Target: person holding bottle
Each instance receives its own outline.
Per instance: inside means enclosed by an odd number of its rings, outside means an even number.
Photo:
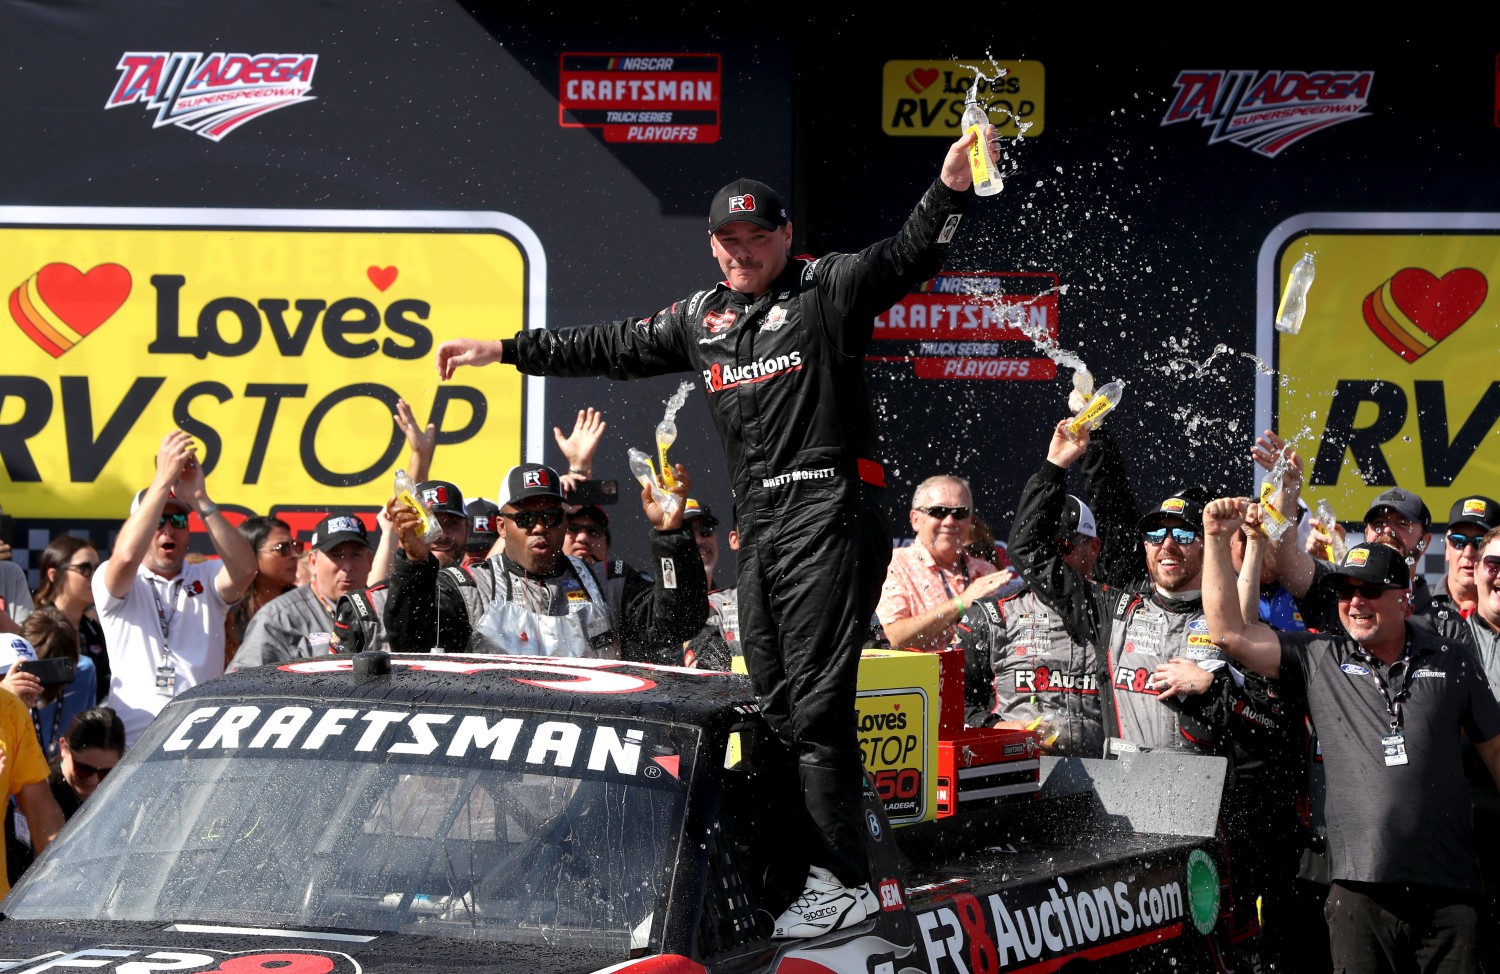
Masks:
[[[863,368],[876,317],[941,269],[973,197],[968,149],[981,137],[994,157],[993,126],[970,131],[948,146],[938,174],[898,232],[855,253],[835,253],[816,259],[790,257],[794,228],[780,195],[764,182],[741,177],[721,187],[708,206],[708,243],[724,279],[650,315],[586,328],[528,331],[503,340],[456,339],[440,344],[435,357],[440,378],[451,379],[457,368],[502,362],[531,375],[628,379],[687,372],[701,376],[707,403],[728,455],[741,540],[738,592],[743,653],[764,714],[797,759],[807,815],[793,826],[809,868],[804,888],[772,925],[774,937],[809,937],[858,924],[880,907],[870,884],[862,804],[865,778],[854,718],[859,657],[892,551],[885,480]]]

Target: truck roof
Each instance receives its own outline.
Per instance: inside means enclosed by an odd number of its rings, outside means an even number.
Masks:
[[[370,653],[347,656],[326,656],[240,670],[180,694],[182,702],[204,697],[317,698],[352,702],[362,700],[429,705],[562,710],[597,716],[622,716],[706,726],[712,719],[759,713],[749,678],[736,674],[623,661],[482,655]]]

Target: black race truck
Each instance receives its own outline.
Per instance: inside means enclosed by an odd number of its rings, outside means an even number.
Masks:
[[[1219,971],[1223,859],[1213,836],[1223,761],[1144,753],[1113,761],[1042,759],[1029,732],[977,733],[943,723],[942,686],[895,670],[941,665],[880,653],[862,680],[861,721],[869,773],[864,800],[881,913],[854,927],[811,940],[771,940],[771,919],[798,891],[807,867],[789,824],[801,808],[793,762],[766,727],[744,676],[600,660],[362,653],[238,671],[174,698],[0,906],[0,970],[226,974],[436,971],[848,974],[977,974],[1054,970]]]

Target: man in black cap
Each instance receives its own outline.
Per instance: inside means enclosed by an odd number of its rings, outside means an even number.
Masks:
[[[410,653],[436,647],[442,651],[615,658],[652,662],[674,662],[668,651],[701,627],[706,615],[706,588],[697,551],[688,532],[681,529],[681,506],[665,512],[643,488],[642,507],[657,529],[652,536],[653,564],[659,568],[655,582],[621,586],[619,605],[613,605],[605,593],[605,566],[591,566],[563,551],[566,526],[561,480],[552,467],[526,462],[508,471],[499,500],[499,532],[503,551],[473,566],[441,565],[417,533],[418,518],[409,510],[392,510],[392,528],[401,544],[383,617],[393,648]],[[691,482],[679,464],[680,492]]]
[[[1246,498],[1221,498],[1207,505],[1203,602],[1214,642],[1256,672],[1279,680],[1282,693],[1304,701],[1318,732],[1326,778],[1329,873],[1333,884],[1326,907],[1335,969],[1353,971],[1423,970],[1475,971],[1481,875],[1475,859],[1469,793],[1461,762],[1461,727],[1495,780],[1500,781],[1500,705],[1472,653],[1410,623],[1409,572],[1400,552],[1383,543],[1358,543],[1320,580],[1337,602],[1343,633],[1281,632],[1243,618],[1230,559],[1230,535],[1259,517]]]
[[[1101,715],[1100,679],[1097,649],[1090,641],[1074,639],[1065,620],[1028,586],[1010,594],[992,593],[972,602],[959,625],[959,645],[965,652],[966,724],[984,727],[1036,727],[1049,753],[1065,756],[1097,757],[1103,754],[1106,736]],[[1063,563],[1081,583],[1092,579],[1100,548],[1097,522],[1092,511],[1079,497],[1066,495],[1056,544]]]
[[[268,663],[276,663],[335,651],[338,647],[335,612],[338,601],[365,588],[375,552],[362,519],[352,514],[330,514],[319,522],[312,537],[309,559],[311,583],[291,590],[265,604],[251,619],[243,640],[228,668],[229,672]]]
[[[1432,593],[1432,603],[1446,606],[1466,617],[1473,612],[1478,598],[1476,571],[1481,561],[1480,549],[1484,536],[1500,522],[1500,502],[1481,495],[1470,495],[1459,499],[1452,505],[1444,535],[1445,573]]]
[[[384,626],[384,607],[389,595],[388,579],[380,578],[366,588],[349,592],[338,599],[335,609],[335,651],[345,653],[389,649]],[[444,534],[429,547],[439,564],[446,567],[466,556],[471,535],[470,520],[461,492],[450,482],[431,480],[415,484],[414,492],[431,510]],[[387,502],[385,516],[389,522],[395,509],[404,504],[393,496]]]
[[[600,505],[586,504],[568,512],[564,544],[564,554],[579,558],[589,564],[605,563],[609,561],[609,552],[612,541],[609,528],[609,517]]]
[[[466,503],[465,510],[469,520],[469,531],[463,561],[464,566],[468,567],[487,558],[491,549],[499,537],[498,528],[499,506],[485,498],[473,498]]]
[[[463,339],[445,341],[436,352],[438,375],[448,380],[458,366],[508,362],[526,374],[627,379],[685,372],[701,375],[707,403],[728,455],[743,549],[739,568],[742,644],[763,713],[798,759],[801,784],[813,827],[802,829],[811,852],[806,888],[772,925],[778,937],[809,937],[858,923],[880,906],[870,886],[862,805],[864,771],[856,727],[855,699],[860,654],[892,547],[874,417],[864,379],[864,355],[879,315],[940,269],[972,197],[967,149],[977,136],[971,131],[949,146],[939,174],[897,234],[855,254],[831,254],[816,260],[789,257],[794,227],[777,192],[757,180],[737,179],[717,191],[708,210],[708,242],[725,280],[645,317],[562,331],[529,330],[504,341]]]
[[[730,671],[734,668],[737,659],[743,673],[744,665],[740,636],[737,587],[721,586],[717,574],[720,547],[717,531],[720,523],[710,506],[688,497],[683,520],[693,531],[704,565],[709,587],[709,618],[703,629],[684,646],[683,664],[694,668]],[[732,550],[739,551],[737,528],[732,527],[728,534],[728,542]]]

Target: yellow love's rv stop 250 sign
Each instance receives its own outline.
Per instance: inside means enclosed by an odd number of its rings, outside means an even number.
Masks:
[[[1454,502],[1469,494],[1496,495],[1500,477],[1500,298],[1493,291],[1500,278],[1500,214],[1310,213],[1285,222],[1266,241],[1262,248],[1258,354],[1277,374],[1262,373],[1258,387],[1257,421],[1291,441],[1309,466],[1303,493],[1311,505],[1326,497],[1343,521],[1359,520],[1377,494],[1395,484],[1421,495],[1436,523],[1442,523]],[[1276,303],[1292,266],[1305,252],[1313,255],[1317,268],[1301,330],[1294,335],[1275,332],[1272,322]]]
[[[545,260],[534,232],[500,213],[0,207],[0,291],[6,298],[0,333],[0,493],[6,512],[19,517],[123,518],[134,491],[149,482],[161,436],[179,425],[195,436],[215,500],[261,513],[280,507],[378,506],[390,493],[390,476],[408,451],[392,416],[398,399],[409,402],[419,423],[439,426],[437,464],[468,493],[489,495],[521,453],[522,378],[511,369],[466,370],[445,384],[435,374],[433,351],[446,338],[503,336],[541,323]]]

